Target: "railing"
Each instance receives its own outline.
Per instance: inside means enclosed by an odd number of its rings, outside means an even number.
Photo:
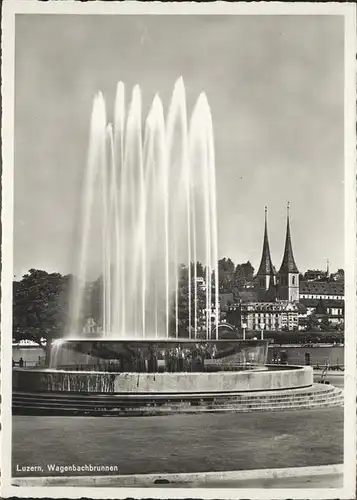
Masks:
[[[31,368],[32,367],[44,367],[45,365],[45,357],[43,356],[44,357],[39,357],[39,359],[37,360],[23,360],[22,364],[18,359],[18,361],[14,361],[13,359],[13,367]]]

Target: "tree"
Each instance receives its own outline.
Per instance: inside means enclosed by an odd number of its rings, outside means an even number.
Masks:
[[[205,278],[205,269],[202,264],[201,262],[197,261],[196,264],[196,276]],[[191,274],[192,278],[194,277],[195,273],[195,266],[194,262],[191,262]]]
[[[340,268],[341,269],[338,269],[336,273],[332,273],[330,276],[330,280],[333,281],[340,283],[344,283],[344,269]]]
[[[306,319],[306,330],[309,331],[319,330],[320,325],[319,322],[314,313],[311,313]]]
[[[234,280],[234,286],[239,289],[240,289],[252,284],[254,276],[254,268],[250,262],[250,261],[247,262],[242,264],[238,264],[235,269]]]
[[[85,315],[86,319],[91,318],[95,321],[96,325],[102,325],[103,319],[103,278],[101,275],[92,285],[89,295],[88,302],[89,302],[87,310]]]
[[[333,329],[331,324],[327,316],[321,320],[320,326],[321,330],[327,332],[332,330]]]
[[[218,261],[219,285],[219,291],[222,293],[231,293],[233,286],[235,266],[233,262],[230,258],[223,258]]]
[[[246,263],[242,264],[242,267],[246,281],[248,282],[252,282],[254,277],[254,268],[249,260]]]
[[[37,343],[42,347],[46,349],[46,357],[48,358],[51,343],[54,338],[62,337],[69,320],[69,310],[70,290],[72,283],[72,275],[63,276],[58,273],[48,273],[42,270],[30,269],[28,274],[24,275],[21,281],[13,283],[13,338],[18,341],[27,339]]]
[[[178,326],[178,331],[179,337],[187,338],[189,334],[189,304],[191,303],[191,328],[194,329],[195,325],[195,291],[197,291],[197,297],[196,308],[197,312],[198,326],[202,326],[202,320],[205,315],[206,301],[206,291],[199,287],[195,287],[194,282],[188,283],[188,270],[186,266],[182,265],[180,267],[178,298],[177,308]],[[176,330],[176,305],[174,304],[171,311],[170,320],[170,332],[172,336],[175,336]],[[190,296],[189,291],[191,287],[191,301],[189,299]]]
[[[238,264],[236,267],[235,271],[234,280],[234,286],[239,289],[242,289],[245,285],[245,280],[244,271],[241,264]]]
[[[218,261],[218,265],[219,271],[221,271],[224,273],[233,273],[235,268],[235,266],[233,262],[230,258],[223,258]]]

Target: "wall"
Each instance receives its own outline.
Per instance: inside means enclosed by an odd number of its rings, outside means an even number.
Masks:
[[[178,393],[213,392],[223,392],[230,391],[239,392],[306,387],[313,384],[313,371],[311,367],[275,367],[271,370],[261,371],[231,372],[197,373],[161,373],[157,374],[141,373],[122,373],[49,371],[18,369],[13,370],[13,390],[22,392],[37,391],[81,392],[86,393],[98,392],[105,393]]]

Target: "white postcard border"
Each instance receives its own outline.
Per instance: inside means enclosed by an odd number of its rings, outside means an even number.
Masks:
[[[229,3],[223,2],[205,3],[183,2],[174,3],[148,2],[91,2],[83,3],[70,0],[63,2],[39,2],[31,0],[4,0],[3,5],[2,30],[3,35],[2,48],[2,109],[3,113],[2,136],[3,171],[2,176],[2,269],[1,287],[2,291],[1,310],[1,365],[2,369],[1,404],[2,432],[1,437],[1,496],[69,498],[89,497],[96,498],[224,498],[271,498],[282,499],[287,498],[306,499],[338,498],[345,499],[355,498],[356,480],[356,235],[356,75],[355,53],[356,49],[355,4],[313,3],[246,2]],[[15,13],[28,14],[127,15],[131,14],[180,15],[221,15],[343,15],[345,19],[345,235],[345,328],[349,333],[345,340],[345,368],[344,453],[344,489],[303,489],[299,490],[273,489],[239,489],[145,488],[119,488],[39,487],[14,487],[11,483],[12,412],[11,405],[12,341],[12,313],[13,249],[13,166],[14,144],[14,87]]]

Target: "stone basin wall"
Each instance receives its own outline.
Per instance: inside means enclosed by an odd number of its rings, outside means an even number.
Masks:
[[[56,392],[104,393],[192,393],[261,391],[305,387],[311,386],[313,382],[313,369],[308,366],[301,367],[293,366],[271,366],[268,370],[260,371],[217,372],[209,373],[122,373],[69,371],[13,369],[13,390],[21,392]]]

